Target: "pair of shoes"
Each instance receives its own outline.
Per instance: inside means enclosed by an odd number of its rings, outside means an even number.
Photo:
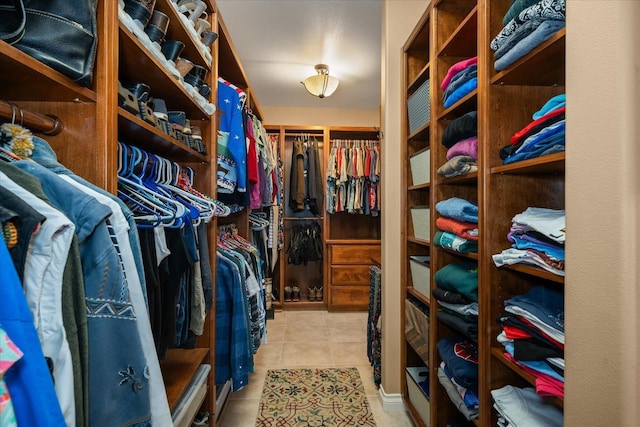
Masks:
[[[292,290],[290,286],[285,286],[284,291],[284,301],[287,302],[291,302],[292,298]]]
[[[308,297],[309,301],[322,301],[323,299],[323,289],[322,285],[317,287],[310,287],[308,290]]]
[[[294,286],[290,289],[292,289],[292,301],[294,302],[298,302],[300,299],[300,289],[298,286]]]

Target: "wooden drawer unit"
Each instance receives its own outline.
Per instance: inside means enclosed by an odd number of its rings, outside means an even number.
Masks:
[[[375,245],[345,244],[329,244],[329,262],[331,265],[340,264],[362,264],[371,265],[375,260],[379,263],[381,251],[379,244]]]
[[[370,265],[379,264],[381,253],[380,244],[334,244],[328,243],[328,276],[327,281],[328,307],[329,311],[340,310],[351,310],[364,311],[368,310],[370,287]]]

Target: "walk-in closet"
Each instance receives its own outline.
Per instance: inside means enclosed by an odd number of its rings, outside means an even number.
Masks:
[[[0,427],[267,427],[271,426],[516,427],[638,426],[638,377],[638,171],[639,58],[637,28],[640,2],[624,0],[261,0],[0,0]]]

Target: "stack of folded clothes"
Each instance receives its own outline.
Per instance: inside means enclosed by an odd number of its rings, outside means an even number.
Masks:
[[[434,298],[438,301],[439,309],[436,314],[437,319],[448,325],[453,329],[470,338],[476,339],[478,335],[478,269],[476,263],[469,262],[460,264],[449,264],[438,270],[435,274],[434,279],[436,286],[432,291]]]
[[[441,88],[443,91],[443,102],[444,108],[449,108],[457,102],[473,91],[477,89],[477,57],[473,57],[468,59],[458,62],[451,66],[441,84]]]
[[[523,212],[514,216],[512,220],[512,225],[507,237],[512,244],[511,248],[503,250],[500,254],[493,254],[493,260],[497,267],[520,263],[535,265],[560,276],[565,276],[564,267],[565,253],[564,249],[565,233],[565,211],[534,207],[529,207]]]
[[[452,198],[441,201],[436,204],[436,209],[440,216],[436,221],[438,229],[434,238],[434,242],[436,246],[462,253],[477,253],[478,247],[477,243],[478,237],[478,206],[466,200],[452,196]]]
[[[539,157],[565,151],[565,114],[566,98],[565,94],[560,94],[549,99],[540,110],[533,114],[533,121],[517,132],[511,138],[511,143],[500,150],[500,156],[504,164],[508,164],[520,161]]]
[[[564,424],[562,411],[556,407],[544,401],[542,397],[538,396],[532,388],[520,388],[508,385],[498,389],[492,390],[491,395],[494,403],[494,407],[498,413],[497,427],[562,427]]]
[[[490,45],[496,60],[494,64],[495,69],[499,71],[504,70],[543,42],[551,37],[565,26],[565,0],[515,0],[508,11],[503,20],[504,27],[492,41]]]
[[[462,175],[478,171],[477,161],[478,153],[477,126],[477,111],[471,111],[453,120],[447,127],[443,133],[441,142],[447,149],[446,157],[447,162],[438,169],[438,174],[446,178]]]
[[[498,320],[503,329],[496,339],[504,346],[506,358],[536,378],[535,386],[537,395],[564,397],[564,343],[565,339],[564,326],[564,296],[562,291],[549,287],[539,285],[534,287],[525,294],[516,296],[504,301],[505,313]]]
[[[438,380],[445,389],[449,397],[460,412],[468,420],[478,419],[478,409],[479,403],[477,391],[478,387],[478,352],[476,344],[463,338],[455,337],[446,337],[437,342],[437,348],[442,361],[438,369]]]

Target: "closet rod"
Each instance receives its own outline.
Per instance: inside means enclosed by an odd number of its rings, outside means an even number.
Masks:
[[[323,135],[323,133],[308,133],[310,132],[304,133],[289,133],[285,132],[285,137],[295,136],[302,137],[322,137]]]
[[[15,123],[23,125],[33,131],[37,131],[46,135],[57,135],[63,130],[64,126],[61,120],[54,116],[48,116],[22,109],[18,105],[4,101],[0,101],[0,117],[4,119],[14,120]]]

